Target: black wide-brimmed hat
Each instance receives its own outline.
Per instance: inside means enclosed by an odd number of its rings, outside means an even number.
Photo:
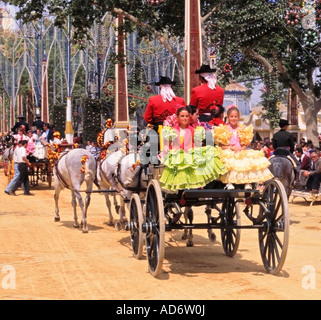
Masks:
[[[168,77],[161,76],[159,81],[154,83],[156,87],[157,86],[158,86],[166,84],[174,85],[177,83],[173,81]]]
[[[23,119],[26,117],[23,115],[18,115],[18,119],[22,118]]]
[[[279,127],[282,128],[282,127],[290,125],[291,124],[287,121],[289,120],[284,119],[280,119],[279,123]]]
[[[196,74],[207,73],[212,73],[216,72],[216,69],[214,68],[212,68],[208,65],[202,64],[200,68],[201,69],[196,70],[195,72]]]

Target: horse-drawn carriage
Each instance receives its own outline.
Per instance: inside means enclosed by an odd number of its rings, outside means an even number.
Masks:
[[[255,189],[247,190],[240,184],[236,190],[224,190],[225,184],[215,180],[201,189],[192,189],[173,191],[163,190],[159,181],[162,174],[163,165],[157,164],[142,165],[139,156],[139,151],[125,154],[120,151],[113,151],[102,161],[97,170],[97,175],[102,187],[114,189],[121,196],[123,203],[129,204],[129,219],[125,225],[125,229],[130,231],[130,239],[134,257],[138,259],[142,257],[145,242],[149,271],[155,278],[161,273],[164,258],[165,246],[165,232],[177,229],[184,230],[184,237],[187,241],[187,245],[192,245],[192,229],[207,229],[209,240],[213,242],[217,239],[212,229],[220,229],[222,245],[225,254],[232,257],[236,254],[239,246],[241,229],[254,229],[258,231],[259,247],[264,267],[268,273],[277,274],[282,270],[286,257],[289,239],[289,221],[288,198],[286,189],[279,179],[274,178],[265,182],[263,190]],[[193,223],[193,212],[192,207],[205,207],[205,223]],[[251,224],[241,225],[241,209]],[[124,223],[124,211],[119,220]],[[100,134],[106,136],[108,130]],[[106,192],[106,204],[108,196]],[[108,141],[107,137],[104,141]]]
[[[226,190],[216,181],[202,189],[181,190],[175,193],[162,189],[157,177],[159,177],[159,167],[149,166],[151,174],[145,195],[142,199],[137,192],[132,194],[129,205],[129,221],[126,225],[126,230],[130,231],[131,244],[134,256],[138,259],[142,257],[144,241],[146,245],[146,253],[150,272],[155,278],[161,273],[165,250],[165,232],[177,229],[187,230],[200,229],[207,229],[209,241],[215,241],[216,237],[212,230],[220,228],[222,246],[226,255],[231,257],[235,255],[239,246],[241,229],[258,229],[259,248],[264,266],[267,272],[273,274],[280,272],[284,264],[287,252],[289,237],[289,217],[287,195],[281,182],[277,179],[272,179],[266,182],[263,192],[255,189],[251,190],[240,189]],[[191,208],[198,206],[205,206],[206,223],[193,223],[192,219],[183,221],[181,219],[184,214],[182,208]],[[241,207],[251,224],[247,225],[241,225]]]
[[[39,150],[43,148],[43,151],[35,154],[29,157],[28,156],[31,165],[28,169],[29,181],[31,186],[36,186],[41,182],[47,182],[50,189],[52,182],[52,167],[49,160],[45,155],[44,146],[39,144]],[[3,154],[4,170],[5,176],[9,177],[8,178],[8,183],[13,178],[14,174],[14,165],[13,156],[15,144],[14,143],[14,139],[8,135],[8,148],[6,148]]]
[[[46,182],[48,183],[48,187],[51,188],[52,182],[52,175],[53,175],[52,171],[52,167],[47,157],[46,159],[40,160],[36,159],[36,160],[29,162],[32,164],[31,165],[28,170],[29,180],[30,185],[33,186],[37,186],[39,185],[39,181],[42,182]]]

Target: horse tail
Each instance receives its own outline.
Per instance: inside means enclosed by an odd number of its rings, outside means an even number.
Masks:
[[[93,181],[95,179],[95,175],[93,171],[90,169],[89,164],[89,158],[88,156],[84,156],[81,161],[83,165],[83,169],[82,170],[85,176],[85,181],[88,182]]]

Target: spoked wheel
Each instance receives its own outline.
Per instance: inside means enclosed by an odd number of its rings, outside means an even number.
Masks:
[[[223,203],[222,210],[225,214],[225,216],[222,222],[223,226],[221,230],[221,236],[222,244],[224,251],[227,256],[233,257],[236,253],[238,249],[240,241],[241,230],[234,227],[240,226],[241,222],[239,204],[234,198],[226,198]]]
[[[263,227],[259,229],[259,243],[261,256],[264,266],[268,273],[275,274],[281,271],[285,261],[288,247],[289,237],[289,216],[287,195],[281,181],[273,179],[267,182],[262,194],[262,199],[266,206],[266,208],[260,208],[260,213],[263,218]]]
[[[130,231],[130,235],[131,245],[133,250],[133,254],[135,258],[139,259],[142,257],[143,251],[144,236],[142,231],[143,217],[141,202],[138,194],[134,193],[131,197],[129,208],[130,222],[128,226],[128,228]]]
[[[160,187],[158,181],[153,179],[149,183],[147,190],[146,199],[146,217],[145,222],[143,225],[143,230],[146,234],[146,252],[148,260],[149,266],[149,272],[155,277],[161,274],[163,264],[165,245],[165,231],[164,212],[163,199]]]

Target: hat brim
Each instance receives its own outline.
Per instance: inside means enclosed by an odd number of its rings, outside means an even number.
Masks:
[[[208,69],[204,70],[206,69],[199,69],[195,71],[195,74],[209,73],[213,73],[216,72],[216,69],[213,69],[212,68]]]
[[[168,84],[169,85],[174,85],[177,83],[175,82],[155,82],[154,85],[157,86]]]

